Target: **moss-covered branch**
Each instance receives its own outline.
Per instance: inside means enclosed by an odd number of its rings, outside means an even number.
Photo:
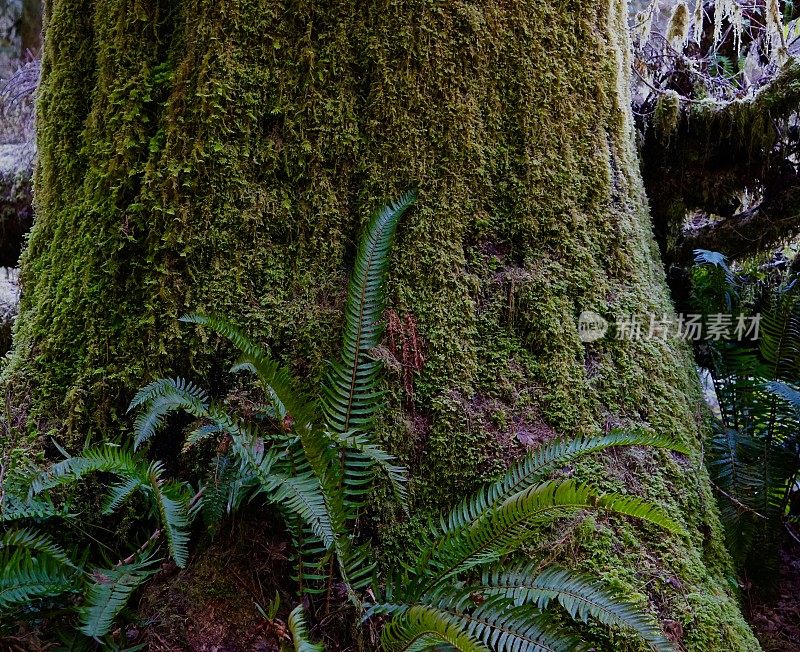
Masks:
[[[710,223],[685,233],[674,255],[675,261],[692,262],[694,249],[706,249],[723,252],[731,259],[739,259],[755,254],[800,232],[800,182],[797,182],[775,197],[766,198],[755,207],[731,217]]]
[[[688,212],[695,211],[725,218],[734,217],[744,192],[765,198],[762,207],[742,214],[728,224],[735,231],[737,223],[745,230],[752,224],[768,225],[768,233],[760,240],[765,243],[791,235],[795,226],[784,214],[792,200],[784,198],[788,183],[795,183],[797,179],[794,157],[798,150],[798,133],[791,121],[800,104],[800,62],[791,59],[776,78],[751,98],[722,105],[708,101],[688,101],[669,91],[656,100],[654,124],[646,131],[643,147],[643,170],[657,232],[668,261],[680,259],[691,243],[681,243],[681,227]],[[779,211],[780,215],[770,222],[766,209]],[[731,247],[740,248],[732,233]],[[719,229],[717,238],[724,239],[725,229]],[[712,237],[704,231],[698,238]],[[751,221],[756,215],[760,216],[758,222]],[[747,231],[746,239],[755,233]]]

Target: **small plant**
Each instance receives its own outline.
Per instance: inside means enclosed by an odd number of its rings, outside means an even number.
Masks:
[[[163,532],[171,555],[179,566],[184,566],[188,555],[187,536],[189,494],[186,485],[164,479],[163,467],[158,463],[150,463],[119,447],[108,445],[86,450],[81,457],[68,457],[45,472],[33,474],[19,474],[3,483],[0,548],[0,614],[10,616],[29,609],[36,602],[71,593],[83,594],[84,602],[77,610],[80,618],[80,631],[87,636],[100,639],[108,633],[115,618],[123,608],[131,594],[159,569],[153,548]],[[111,474],[119,479],[104,500],[102,510],[104,514],[112,514],[135,492],[144,493],[159,526],[142,547],[127,558],[109,566],[88,565],[74,550],[69,553],[48,534],[26,523],[40,523],[57,519],[74,518],[67,505],[59,509],[47,495],[48,490],[80,480],[91,473]]]
[[[681,528],[657,507],[636,497],[600,493],[574,480],[551,480],[550,474],[579,457],[615,446],[651,446],[686,452],[673,441],[650,434],[613,432],[602,436],[555,440],[530,452],[496,481],[462,502],[428,532],[409,561],[381,580],[371,553],[371,542],[358,535],[358,519],[378,472],[387,478],[399,504],[408,511],[407,472],[375,440],[373,419],[381,404],[381,362],[371,354],[382,340],[388,254],[399,219],[416,198],[411,193],[373,215],[357,255],[348,293],[341,358],[330,365],[318,399],[307,395],[296,378],[243,333],[225,320],[205,315],[188,315],[183,321],[206,327],[227,338],[241,354],[231,371],[255,374],[265,398],[252,420],[243,420],[188,380],[159,378],[139,391],[129,408],[136,412],[132,450],[103,447],[60,462],[30,481],[30,500],[37,500],[51,489],[97,471],[119,476],[106,501],[106,510],[118,509],[135,491],[144,491],[151,501],[159,527],[133,557],[104,572],[103,580],[89,588],[73,583],[28,594],[27,599],[68,591],[84,592],[84,618],[94,626],[84,634],[104,635],[129,596],[152,572],[153,555],[162,536],[172,557],[180,567],[188,561],[188,525],[198,513],[211,525],[246,501],[259,497],[278,509],[294,542],[297,586],[312,619],[329,611],[338,586],[343,586],[353,609],[362,619],[384,624],[381,643],[385,650],[574,650],[581,637],[564,623],[564,617],[633,629],[655,650],[673,649],[653,620],[625,595],[595,580],[554,565],[541,569],[528,558],[514,560],[513,553],[536,542],[539,531],[559,518],[591,510],[636,518],[677,533]],[[146,461],[144,449],[173,412],[188,412],[196,421],[185,442],[188,448],[215,437],[217,444],[211,474],[195,493],[188,484],[165,480],[160,463]],[[293,609],[287,623],[297,651],[324,649],[312,641],[304,607]],[[60,552],[43,547],[28,563],[38,565]]]
[[[642,445],[683,450],[679,445],[660,437],[615,432],[605,436],[555,440],[538,448],[511,467],[503,477],[462,502],[432,530],[417,551],[414,561],[387,581],[381,601],[368,606],[367,618],[385,614],[392,616],[382,633],[384,650],[434,649],[438,644],[448,644],[459,650],[579,650],[580,637],[549,607],[556,603],[574,620],[585,622],[592,618],[605,625],[631,628],[655,650],[673,650],[655,623],[625,595],[596,580],[557,566],[540,569],[536,561],[509,561],[509,556],[522,546],[534,542],[542,528],[557,519],[587,510],[614,513],[650,522],[676,533],[681,528],[655,506],[636,497],[597,493],[587,486],[570,480],[547,480],[551,473],[581,456],[615,446]]]

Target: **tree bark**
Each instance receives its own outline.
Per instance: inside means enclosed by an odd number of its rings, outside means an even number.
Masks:
[[[238,322],[314,384],[338,340],[345,283],[360,228],[382,201],[414,185],[420,189],[419,206],[402,222],[391,265],[391,304],[419,333],[427,360],[410,397],[391,375],[379,436],[412,468],[415,512],[436,513],[505,465],[530,442],[613,427],[644,427],[679,438],[699,451],[700,392],[689,349],[680,342],[603,340],[583,345],[575,324],[582,309],[608,316],[672,312],[649,221],[634,145],[628,94],[628,50],[625,2],[394,0],[263,2],[255,0],[53,0],[48,3],[38,121],[37,217],[22,268],[23,295],[13,355],[3,378],[16,395],[30,401],[29,423],[58,432],[67,447],[118,432],[131,392],[155,376],[180,374],[209,379],[218,394],[229,379],[219,371],[231,353],[176,321],[184,311],[216,312]],[[641,451],[613,455],[572,469],[577,475],[654,499],[686,526],[689,537],[668,537],[630,523],[587,520],[568,535],[576,564],[645,592],[675,638],[690,650],[754,650],[758,648],[736,604],[712,492],[698,452],[688,460]],[[392,524],[377,499],[378,534],[387,547],[405,548],[420,522]]]

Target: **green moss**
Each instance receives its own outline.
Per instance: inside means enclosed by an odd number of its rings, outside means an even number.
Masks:
[[[680,96],[676,91],[668,90],[659,96],[655,108],[655,113],[653,119],[654,126],[661,142],[665,144],[669,143],[670,138],[677,129],[680,123],[681,115],[681,101]]]
[[[313,384],[337,342],[344,285],[359,227],[384,198],[416,184],[420,189],[419,207],[402,223],[391,272],[392,303],[400,313],[412,313],[424,342],[426,360],[410,407],[399,377],[392,375],[381,437],[412,466],[412,495],[420,520],[397,523],[387,502],[377,501],[378,529],[390,547],[401,550],[429,513],[438,512],[521,453],[525,438],[598,431],[612,424],[644,425],[696,445],[698,395],[688,350],[674,343],[605,341],[582,345],[574,322],[583,309],[611,316],[672,311],[654,244],[633,146],[626,72],[628,68],[624,3],[377,0],[331,4],[245,0],[107,0],[97,3],[50,2],[39,107],[38,217],[23,264],[25,290],[14,355],[3,376],[16,395],[30,397],[30,426],[54,431],[69,448],[118,431],[130,393],[152,377],[174,373],[207,379],[219,390],[230,351],[176,321],[183,311],[212,310],[241,323]],[[724,578],[730,573],[705,475],[696,458],[689,467],[649,453],[640,458],[649,471],[637,479],[609,460],[591,462],[582,470],[594,481],[633,490],[633,482],[685,521],[692,538],[674,539],[624,523],[607,524],[600,542],[584,540],[580,561],[660,599],[648,574],[679,576],[686,592],[715,604],[716,631],[699,624],[684,638],[691,650],[757,649]],[[690,627],[692,610],[677,598],[664,599],[664,613]],[[721,630],[737,645],[722,645]]]

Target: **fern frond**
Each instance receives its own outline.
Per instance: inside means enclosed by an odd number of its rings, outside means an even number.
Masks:
[[[800,389],[790,383],[782,381],[774,381],[767,383],[766,387],[768,391],[784,400],[800,415]]]
[[[613,431],[607,434],[598,436],[585,436],[574,438],[559,438],[539,446],[511,466],[501,479],[478,491],[453,509],[447,517],[442,520],[442,531],[446,533],[462,527],[471,522],[497,502],[542,482],[554,471],[583,456],[601,451],[608,448],[622,446],[641,446],[669,450],[683,454],[688,454],[688,449],[681,443],[673,439],[652,434]]]
[[[414,605],[397,614],[383,629],[381,640],[382,647],[389,652],[412,652],[435,649],[437,644],[445,644],[461,652],[492,652],[489,648],[476,638],[465,633],[453,620],[449,615],[431,607],[419,605]]]
[[[30,528],[7,531],[0,536],[0,549],[14,548],[20,550],[24,550],[30,553],[41,553],[66,566],[77,569],[77,567],[61,546],[54,541],[50,536]]]
[[[0,568],[0,611],[6,611],[19,605],[25,605],[38,598],[55,596],[77,589],[80,583],[75,574],[60,562],[47,555],[40,557],[33,557],[23,554],[5,557]]]
[[[25,520],[46,520],[53,517],[69,517],[69,506],[56,506],[49,497],[44,498],[33,496],[23,498],[12,494],[6,493],[3,497],[0,507],[0,523],[7,524],[13,522]]]
[[[330,430],[340,433],[367,429],[379,405],[380,393],[377,388],[380,363],[370,358],[369,351],[379,344],[383,329],[381,321],[385,306],[385,284],[390,250],[399,220],[405,212],[416,200],[416,191],[405,194],[397,201],[378,210],[371,218],[357,253],[348,291],[341,358],[338,362],[332,363],[323,385],[323,413]]]
[[[295,652],[324,652],[324,647],[321,643],[312,643],[305,619],[304,610],[302,605],[298,605],[291,612],[288,619],[288,626],[291,634]]]
[[[323,494],[320,490],[319,483],[316,477],[312,474],[292,476],[275,474],[266,489],[271,501],[280,504],[298,514],[312,529],[314,533],[323,543],[327,549],[335,547],[336,541],[336,535]]]
[[[99,472],[108,472],[124,477],[141,477],[146,472],[147,466],[146,462],[134,456],[129,450],[110,444],[85,450],[81,456],[71,457],[55,464],[35,477],[31,483],[30,490],[31,495],[35,495],[59,485],[66,484],[79,480],[90,473]]]
[[[537,575],[535,565],[527,564],[508,569],[499,568],[484,573],[482,581],[484,594],[509,599],[516,605],[534,604],[541,610],[546,610],[552,600],[556,600],[572,617],[585,623],[592,617],[605,625],[632,629],[644,639],[652,649],[661,652],[674,652],[674,647],[664,636],[653,619],[623,594],[594,579],[557,567],[548,568]]]
[[[163,465],[159,462],[153,462],[150,466],[147,473],[147,486],[157,510],[166,538],[170,553],[178,567],[184,568],[188,560],[188,551],[189,535],[187,531],[189,523],[186,504],[181,498],[175,495],[174,487],[163,480]]]
[[[120,483],[113,485],[109,493],[105,498],[102,509],[103,514],[109,515],[113,513],[118,509],[141,487],[143,483],[141,477],[129,477]]]
[[[199,418],[207,416],[209,400],[206,392],[185,379],[178,378],[174,379],[162,379],[148,386],[151,387],[143,403],[136,403],[137,399],[141,401],[142,397],[138,395],[128,410],[141,405],[146,408],[137,415],[134,424],[134,451],[146,441],[152,438],[159,429],[163,427],[166,416],[179,410],[185,411]]]
[[[212,423],[200,426],[191,432],[187,437],[183,447],[183,452],[185,452],[211,436],[226,431],[219,423]]]
[[[514,605],[513,601],[503,596],[487,594],[482,587],[458,588],[448,583],[422,598],[422,602],[427,606],[433,608],[446,615],[466,633],[482,642],[495,652],[535,651],[540,652],[573,652],[583,648],[578,637],[563,624],[553,627],[553,619],[530,604]],[[404,613],[403,605],[378,605],[378,613],[391,614]],[[369,613],[373,616],[376,612],[374,607]]]
[[[242,354],[240,361],[231,369],[235,372],[249,370],[256,374],[269,398],[278,405],[285,414],[291,415],[297,428],[306,429],[311,427],[315,419],[315,402],[308,399],[300,389],[300,384],[293,376],[290,371],[271,358],[263,348],[259,346],[234,325],[226,320],[212,315],[191,314],[181,317],[180,321],[208,327],[221,336],[229,340]]]
[[[340,447],[356,451],[369,461],[366,466],[370,484],[372,479],[371,469],[374,464],[382,469],[388,478],[397,499],[407,512],[407,491],[408,475],[407,468],[393,463],[397,459],[388,454],[380,447],[372,442],[370,435],[350,433],[346,434],[333,433],[329,435]]]
[[[241,466],[229,455],[222,455],[214,459],[206,482],[203,487],[202,504],[203,520],[208,528],[212,529],[221,521],[225,514],[229,513],[239,505],[244,495],[244,487],[252,482],[252,475],[248,472],[242,472]]]
[[[151,557],[128,564],[109,569],[96,568],[91,575],[93,580],[85,594],[86,604],[80,609],[82,625],[80,631],[89,637],[101,637],[107,634],[111,628],[114,620],[127,603],[134,591],[159,569],[151,567],[155,561]]]
[[[438,586],[444,581],[474,567],[497,561],[500,557],[517,549],[535,534],[535,526],[583,510],[595,510],[629,516],[652,523],[672,532],[682,532],[681,527],[655,505],[636,497],[616,494],[597,495],[590,487],[569,480],[547,482],[534,486],[484,510],[477,519],[457,529],[446,532],[422,549],[414,573],[418,578],[402,592],[417,598]]]

